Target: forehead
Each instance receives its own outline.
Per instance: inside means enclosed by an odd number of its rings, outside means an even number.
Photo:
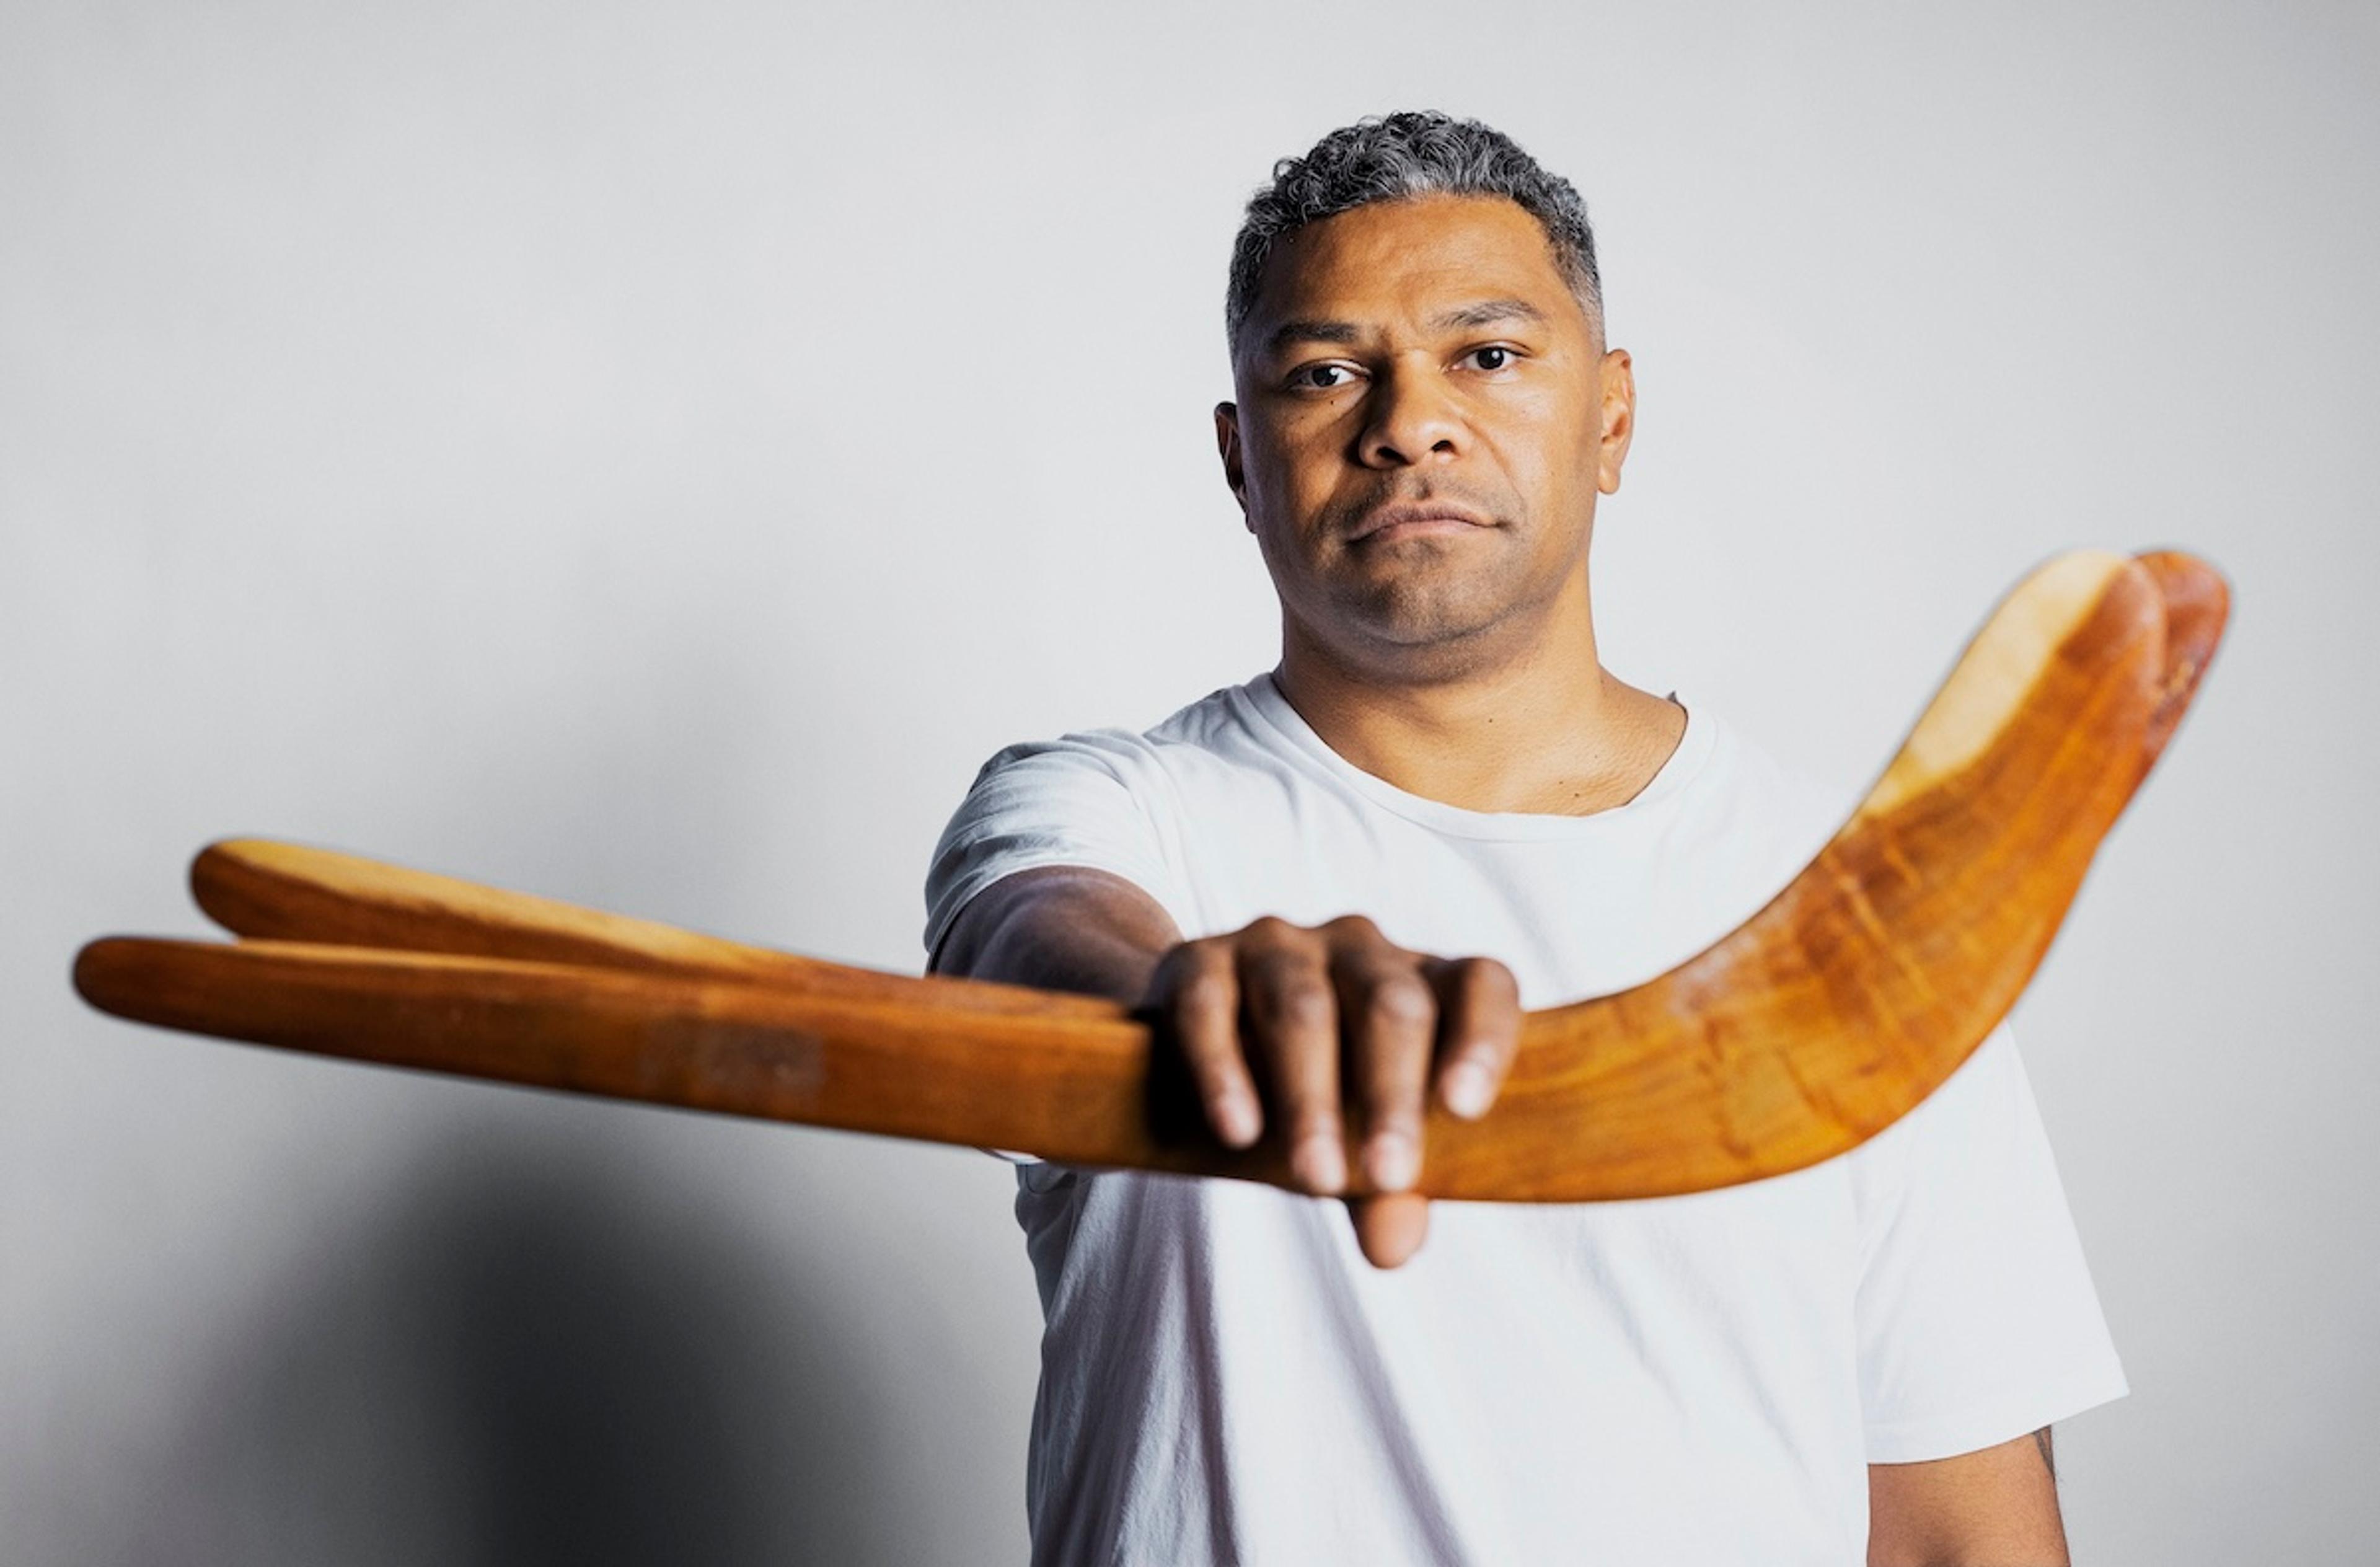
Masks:
[[[1268,326],[1283,321],[1318,319],[1380,325],[1416,322],[1441,315],[1447,308],[1490,298],[1526,300],[1553,320],[1585,323],[1583,311],[1556,262],[1550,241],[1536,217],[1504,198],[1435,195],[1366,205],[1295,230],[1277,243],[1261,272],[1248,323],[1247,342],[1261,344]]]

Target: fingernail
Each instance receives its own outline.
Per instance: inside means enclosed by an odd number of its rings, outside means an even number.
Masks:
[[[1346,1174],[1343,1151],[1337,1136],[1318,1135],[1305,1140],[1298,1148],[1294,1161],[1298,1173],[1309,1187],[1320,1192],[1336,1192],[1344,1186]]]
[[[1255,1140],[1260,1130],[1257,1108],[1246,1099],[1235,1097],[1221,1099],[1215,1105],[1213,1114],[1219,1135],[1227,1145],[1236,1148],[1245,1148]]]
[[[1493,1087],[1486,1072],[1472,1063],[1460,1063],[1449,1069],[1442,1092],[1448,1107],[1457,1114],[1465,1118],[1475,1118],[1485,1113],[1489,1105]]]
[[[1413,1184],[1418,1173],[1418,1150],[1413,1139],[1401,1134],[1390,1133],[1378,1136],[1371,1140],[1367,1152],[1367,1162],[1373,1185],[1383,1191],[1402,1191]]]

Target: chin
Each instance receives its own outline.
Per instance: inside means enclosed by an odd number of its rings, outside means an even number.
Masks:
[[[1511,605],[1476,579],[1460,582],[1416,580],[1405,577],[1357,586],[1341,597],[1337,608],[1348,623],[1378,638],[1402,643],[1424,643],[1470,637],[1501,620]]]
[[[1415,601],[1408,598],[1387,604],[1374,602],[1362,613],[1349,616],[1342,624],[1371,649],[1388,652],[1402,662],[1425,667],[1441,662],[1457,667],[1475,660],[1504,618],[1500,607],[1439,601]]]

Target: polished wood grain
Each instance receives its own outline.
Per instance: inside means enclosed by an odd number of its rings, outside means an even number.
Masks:
[[[237,839],[208,845],[194,860],[189,878],[195,901],[217,924],[242,937],[584,965],[658,975],[751,981],[810,994],[986,1012],[1112,1016],[1115,1009],[1093,999],[985,981],[953,978],[919,991],[907,977],[742,943],[671,926],[324,849],[261,839]]]
[[[1804,871],[1745,924],[1675,969],[1634,989],[1533,1014],[1500,1104],[1477,1124],[1432,1114],[1420,1189],[1439,1197],[1572,1202],[1694,1192],[1785,1172],[1856,1147],[1938,1087],[2007,1012],[2039,963],[2101,841],[2168,739],[2220,638],[2228,598],[2219,576],[2188,555],[2080,553],[2057,558],[2021,584],[1978,634],[1867,799]],[[1290,1184],[1283,1151],[1271,1140],[1234,1154],[1207,1136],[1172,1055],[1122,1007],[1016,988],[846,968],[352,858],[249,841],[208,850],[193,875],[209,912],[253,940],[228,944],[109,938],[83,950],[75,982],[95,1006],[144,1022],[334,1055],[651,1102],[1036,1153],[1067,1162],[1233,1176]]]

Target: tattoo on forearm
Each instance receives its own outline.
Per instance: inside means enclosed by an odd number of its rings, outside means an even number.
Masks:
[[[2034,1442],[2041,1459],[2052,1481],[2056,1482],[2056,1472],[2050,1427],[2045,1427],[2033,1433]]]

